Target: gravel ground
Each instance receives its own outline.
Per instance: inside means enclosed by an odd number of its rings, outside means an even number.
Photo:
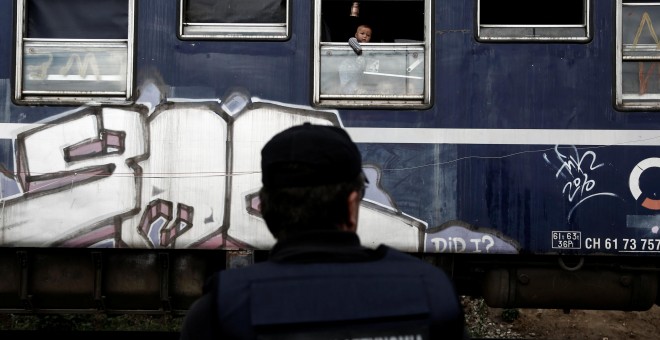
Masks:
[[[483,300],[463,297],[461,300],[464,307],[468,332],[473,338],[480,339],[583,339],[606,340],[631,339],[660,339],[660,306],[656,305],[647,311],[612,311],[590,310],[574,310],[568,311],[553,309],[502,309],[488,307]]]
[[[513,323],[502,320],[495,319],[492,308],[488,307],[482,299],[475,299],[467,297],[462,297],[461,300],[464,308],[467,328],[470,335],[475,338],[502,339],[520,339],[525,337],[523,335],[513,330]],[[515,312],[509,312],[509,314],[504,313],[503,315],[509,315],[514,316]]]
[[[612,340],[625,339],[660,339],[660,306],[655,306],[648,311],[636,312],[580,310],[572,310],[568,313],[562,310],[550,309],[502,309],[488,307],[482,299],[463,297],[461,301],[464,308],[468,332],[473,339],[576,339]],[[106,330],[145,331],[177,331],[183,317],[136,315],[110,316],[102,314],[84,315],[57,314],[53,315],[30,315],[0,314],[0,330],[27,330],[84,331],[91,330],[102,331]]]

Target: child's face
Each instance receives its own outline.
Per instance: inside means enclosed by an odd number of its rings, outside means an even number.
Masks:
[[[355,34],[355,38],[359,41],[357,42],[364,43],[369,42],[371,38],[372,30],[369,28],[363,27],[359,27]]]

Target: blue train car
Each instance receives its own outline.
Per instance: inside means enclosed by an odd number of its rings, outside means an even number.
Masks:
[[[428,260],[449,271],[461,294],[483,296],[491,306],[513,307],[645,310],[658,303],[660,238],[660,39],[660,4],[653,1],[606,0],[524,1],[468,0],[241,0],[0,0],[0,231],[0,312],[94,311],[125,312],[184,311],[201,292],[201,283],[212,270],[259,261],[274,243],[259,212],[257,193],[260,187],[259,150],[271,136],[290,126],[306,122],[343,126],[360,147],[370,184],[361,208],[358,234],[367,247],[384,243]],[[373,33],[370,43],[348,43],[358,25],[369,24]]]

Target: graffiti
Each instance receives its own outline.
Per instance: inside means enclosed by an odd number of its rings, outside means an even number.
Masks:
[[[149,203],[142,216],[138,228],[138,232],[150,247],[166,247],[174,243],[175,239],[193,227],[192,219],[194,208],[180,203],[177,206],[177,218],[172,223],[173,215],[172,202],[164,201],[160,199]]]
[[[494,246],[495,241],[491,235],[484,235],[480,238],[473,238],[466,240],[460,237],[436,238],[432,238],[431,241],[435,246],[434,252],[447,252],[462,253],[466,251],[468,242],[472,243],[474,249],[470,252],[476,253],[480,253],[484,252],[489,253],[489,250]]]
[[[660,47],[660,40],[655,32],[652,21],[648,12],[644,12],[640,21],[639,26],[634,37],[633,43],[634,47],[638,45],[644,26],[648,27],[649,33],[656,43],[657,46]]]
[[[309,122],[319,124],[341,126],[340,117],[336,111],[262,100],[251,96],[244,88],[232,91],[222,99],[197,100],[177,99],[164,100],[157,86],[149,82],[141,86],[140,97],[134,105],[122,107],[82,107],[62,112],[46,120],[17,131],[12,140],[13,169],[0,167],[0,182],[4,191],[0,202],[0,246],[180,249],[268,249],[276,242],[259,212],[257,194],[261,186],[260,150],[273,135],[291,126]],[[378,164],[364,164],[363,170],[370,182],[360,209],[358,235],[363,245],[374,248],[382,244],[404,251],[487,252],[517,252],[510,242],[485,233],[474,233],[463,227],[444,228],[440,233],[430,232],[426,222],[402,211],[396,201],[382,185],[382,170]]]
[[[66,76],[70,74],[72,67],[76,67],[78,72],[77,76],[85,80],[90,72],[96,80],[100,80],[100,70],[94,53],[86,53],[83,59],[77,54],[71,54],[67,59],[66,63],[60,67],[59,74],[62,76]],[[47,60],[39,64],[33,65],[26,65],[28,72],[28,79],[35,80],[46,80],[49,74],[48,70],[52,67],[54,58],[52,53],[41,53],[47,56]],[[32,48],[27,51],[33,55],[37,55]]]
[[[48,59],[44,62],[40,64],[34,65],[26,65],[27,71],[27,78],[33,80],[45,80],[48,74],[48,70],[53,61],[53,55],[50,53],[46,54]],[[29,52],[33,52],[30,49]]]
[[[648,13],[644,12],[637,31],[634,38],[633,45],[635,47],[639,44],[639,40],[644,27],[647,26],[650,34],[656,43],[657,46],[660,42],[654,30],[652,22]],[[651,64],[651,65],[647,71],[644,70],[644,62],[639,62],[639,94],[641,95],[646,94],[649,80],[655,69],[656,63]]]
[[[657,47],[660,47],[660,41],[654,29],[652,21],[648,13],[644,12],[633,40],[632,45],[633,49],[638,47],[644,27],[647,27],[650,35]],[[641,96],[648,91],[648,87],[649,81],[652,75],[657,72],[660,72],[657,68],[656,63],[652,63],[646,71],[644,62],[638,62],[639,71],[638,69],[639,93]]]
[[[565,182],[562,189],[562,194],[564,194],[569,202],[573,204],[568,214],[568,220],[578,206],[587,200],[599,196],[611,196],[618,197],[616,194],[608,192],[595,192],[596,182],[590,175],[595,170],[604,166],[604,163],[597,163],[597,156],[595,152],[590,150],[585,152],[581,155],[579,150],[574,146],[569,147],[573,154],[567,155],[561,152],[558,145],[555,145],[554,152],[555,160],[560,163],[555,174],[555,178],[562,178]],[[547,153],[543,153],[543,158],[550,166],[555,166],[549,158]]]
[[[328,125],[342,125],[336,112],[322,111],[267,102],[252,102],[250,95],[231,93],[226,101],[190,102],[184,100],[145,106],[142,101],[129,108],[88,107],[65,112],[56,119],[19,133],[15,141],[15,173],[6,175],[4,179],[17,182],[19,193],[3,198],[0,237],[4,246],[71,246],[92,247],[266,249],[272,246],[275,240],[251,202],[261,186],[260,165],[260,150],[271,137],[283,129],[305,122]],[[365,169],[374,182],[364,200],[360,214],[358,234],[365,246],[375,247],[383,243],[405,251],[419,251],[423,249],[421,238],[427,224],[394,208],[390,197],[377,184],[380,170],[372,166]]]
[[[75,81],[89,81],[88,86],[93,82],[97,84],[110,85],[106,82],[118,82],[126,78],[125,73],[127,66],[126,55],[115,51],[111,48],[103,49],[90,47],[87,53],[73,53],[64,50],[60,51],[50,49],[44,52],[37,48],[29,47],[24,62],[24,66],[27,71],[24,79],[26,86],[53,86],[54,82],[68,81],[67,85],[63,83],[59,86],[75,87]],[[77,90],[88,90],[87,86]],[[44,90],[53,91],[51,87]]]
[[[427,231],[425,243],[425,251],[429,252],[446,253],[498,253],[502,254],[507,253],[512,254],[518,252],[512,240],[508,240],[496,235],[491,232],[481,231],[474,227],[460,221],[449,221],[440,226]]]
[[[78,54],[74,54],[70,55],[65,65],[61,68],[59,73],[62,75],[66,75],[69,74],[71,67],[76,63],[78,70],[78,76],[85,78],[88,73],[88,68],[90,69],[92,74],[98,79],[100,73],[97,61],[95,55],[92,53],[86,53],[83,61]]]

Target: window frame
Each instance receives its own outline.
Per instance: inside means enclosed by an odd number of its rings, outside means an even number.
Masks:
[[[616,0],[616,52],[615,81],[615,108],[622,111],[647,110],[656,111],[660,110],[660,92],[652,94],[641,95],[627,94],[623,94],[623,71],[624,63],[638,63],[648,61],[660,63],[660,52],[655,50],[659,44],[647,49],[633,49],[624,45],[623,38],[623,16],[624,0]],[[627,1],[624,6],[647,6],[660,7],[660,3],[654,3]]]
[[[179,39],[184,40],[255,40],[278,41],[284,41],[290,39],[291,33],[291,0],[286,0],[285,21],[283,24],[262,24],[258,23],[248,24],[216,23],[193,23],[185,22],[185,5],[188,0],[179,0],[178,11],[178,23],[177,34]],[[193,32],[187,33],[185,27],[190,27]],[[279,29],[282,25],[284,29]],[[199,31],[195,34],[194,31]]]
[[[126,0],[127,5],[128,23],[126,39],[84,39],[62,38],[27,38],[27,26],[28,20],[26,6],[29,0],[16,0],[15,25],[14,95],[13,99],[18,104],[78,104],[95,105],[104,104],[127,105],[132,103],[134,80],[135,29],[136,11],[136,0]],[[106,49],[107,51],[114,49],[121,51],[126,50],[125,81],[126,91],[97,91],[71,90],[26,90],[24,85],[25,81],[23,77],[24,66],[24,49],[26,45],[44,49],[53,48],[69,49],[77,47],[83,49],[88,48]]]
[[[394,108],[417,109],[426,109],[432,107],[433,81],[432,83],[434,53],[433,46],[433,0],[422,0],[424,4],[424,41],[413,43],[371,43],[361,46],[363,52],[391,49],[391,50],[422,47],[424,51],[424,67],[423,94],[414,97],[379,94],[366,95],[321,95],[321,47],[350,50],[351,48],[348,43],[334,42],[321,42],[322,28],[322,16],[321,9],[323,0],[314,0],[313,59],[313,83],[312,102],[314,106],[332,108]]]
[[[578,25],[561,24],[555,25],[536,25],[532,24],[520,25],[494,24],[481,24],[481,0],[476,0],[475,29],[476,40],[482,42],[526,42],[530,41],[541,42],[566,42],[583,43],[591,41],[592,37],[592,7],[591,0],[584,0],[584,25]],[[567,31],[576,32],[575,34],[567,34]]]

